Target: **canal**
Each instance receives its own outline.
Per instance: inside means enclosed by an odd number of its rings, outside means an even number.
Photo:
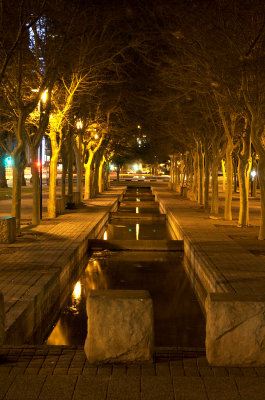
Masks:
[[[109,222],[98,241],[94,240],[91,246],[94,250],[85,262],[83,272],[73,286],[73,291],[69,294],[64,308],[60,311],[57,321],[45,341],[49,345],[83,345],[86,337],[86,298],[89,290],[100,289],[125,289],[148,290],[153,300],[154,312],[155,347],[174,347],[205,348],[205,319],[183,267],[183,252],[176,246],[172,245],[172,236],[164,214],[160,214],[158,206],[149,188],[128,188],[117,212],[111,214]]]

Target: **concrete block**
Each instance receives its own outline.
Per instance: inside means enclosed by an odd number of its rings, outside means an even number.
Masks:
[[[246,295],[242,295],[223,293],[210,293],[207,297],[205,304],[206,316],[206,354],[209,364],[217,366],[265,366],[265,296]]]
[[[15,217],[0,217],[0,243],[11,243],[15,242],[16,236],[16,221]]]
[[[152,300],[148,291],[138,290],[97,290],[89,292],[87,300],[87,336],[84,348],[88,361],[92,363],[105,362],[125,362],[150,360],[153,353],[154,334],[153,321],[153,307]]]
[[[5,315],[4,302],[4,298],[2,292],[0,292],[0,345],[4,343],[5,337]]]

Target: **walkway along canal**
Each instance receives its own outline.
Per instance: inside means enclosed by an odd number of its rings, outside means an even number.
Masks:
[[[180,347],[191,348],[204,348],[205,334],[205,320],[199,305],[183,267],[183,242],[172,240],[172,235],[165,215],[159,212],[159,208],[149,188],[128,187],[117,212],[111,213],[108,225],[103,230],[100,238],[89,240],[90,253],[84,266],[84,270],[70,294],[54,328],[45,342],[52,345],[83,345],[86,337],[86,297],[89,290],[98,289],[149,290],[154,304],[155,347],[172,348]]]

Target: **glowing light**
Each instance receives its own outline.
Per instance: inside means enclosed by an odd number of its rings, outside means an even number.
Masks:
[[[139,125],[136,127],[139,129],[141,129],[141,126]]]
[[[140,202],[140,199],[138,198],[135,199],[137,200],[135,201]]]
[[[12,164],[12,158],[10,157],[6,157],[5,159],[5,163],[7,166],[11,166]]]
[[[40,167],[41,166],[41,162],[39,161],[37,162],[36,163],[37,167]]]
[[[257,174],[255,170],[252,170],[251,173],[252,178],[256,178],[255,177]]]
[[[80,299],[81,295],[81,285],[80,281],[78,281],[75,286],[72,295],[75,300]]]
[[[108,236],[107,231],[105,231],[103,236],[103,240],[107,240],[108,238]]]
[[[42,93],[41,98],[42,102],[45,103],[46,103],[48,96],[48,90],[46,90]]]
[[[113,164],[110,165],[110,170],[114,170],[115,169],[115,165]]]
[[[136,224],[136,240],[139,240],[139,224]]]
[[[94,137],[96,140],[99,138],[98,134],[95,134]]]
[[[136,213],[139,213],[139,207],[136,207]]]
[[[138,169],[138,164],[134,164],[133,167],[133,168],[136,172]]]
[[[82,129],[83,128],[83,124],[82,120],[79,119],[76,123],[77,130],[78,129]]]

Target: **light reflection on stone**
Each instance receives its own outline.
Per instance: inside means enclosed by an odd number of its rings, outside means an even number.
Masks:
[[[67,334],[67,330],[63,327],[61,320],[59,320],[49,337],[46,342],[47,345],[68,345],[70,344],[68,340]]]

